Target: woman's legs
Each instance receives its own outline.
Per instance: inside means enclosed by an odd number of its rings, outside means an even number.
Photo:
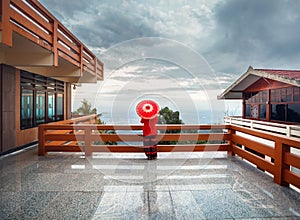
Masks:
[[[156,159],[157,157],[157,140],[156,135],[152,136],[145,136],[144,139],[144,151],[146,155],[149,160]]]

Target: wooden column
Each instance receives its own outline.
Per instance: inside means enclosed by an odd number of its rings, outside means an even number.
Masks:
[[[72,99],[72,87],[71,83],[65,83],[64,90],[64,120],[66,120],[70,119],[72,115],[71,111]]]
[[[288,186],[289,184],[284,181],[284,170],[287,169],[289,170],[289,166],[284,163],[284,155],[286,152],[290,152],[290,147],[277,140],[275,143],[275,159],[274,164],[275,168],[274,175],[274,182],[280,185],[284,186]]]
[[[1,100],[2,105],[1,112],[2,118],[1,122],[2,130],[2,135],[1,139],[2,145],[2,151],[6,151],[11,150],[16,147],[16,114],[20,115],[20,112],[16,112],[16,68],[6,65],[2,65],[2,83],[0,87],[2,91]]]
[[[242,118],[246,118],[246,104],[245,95],[243,92],[242,97]]]
[[[266,121],[270,121],[271,119],[271,90],[269,90],[271,89],[267,90],[267,96],[266,111]]]
[[[92,135],[92,127],[88,126],[84,128],[85,141],[85,145],[84,150],[85,152],[85,156],[91,156],[92,154],[92,139],[91,141]]]
[[[231,128],[228,130],[228,133],[230,136],[229,146],[230,144],[230,150],[227,151],[227,155],[230,156],[235,156],[235,153],[233,153],[233,144],[234,144],[232,140],[232,135],[236,134],[236,131]]]
[[[3,151],[2,146],[3,135],[2,126],[3,125],[2,120],[2,87],[3,89],[2,82],[2,66],[4,65],[0,64],[0,154]]]
[[[38,129],[38,155],[40,156],[44,156],[46,155],[45,148],[45,141],[44,134],[45,136],[45,131],[43,127],[43,125],[40,125]]]

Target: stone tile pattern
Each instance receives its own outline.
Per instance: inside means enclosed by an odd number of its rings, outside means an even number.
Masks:
[[[222,155],[208,155],[204,153],[161,153],[157,161],[147,161],[144,154],[113,154],[107,153],[95,154],[91,157],[85,157],[79,153],[53,153],[43,157],[38,157],[36,146],[20,153],[0,158],[0,219],[300,219],[300,193],[287,187],[282,187],[273,183],[272,178],[239,158]]]

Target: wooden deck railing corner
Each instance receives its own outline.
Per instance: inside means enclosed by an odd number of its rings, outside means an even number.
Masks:
[[[231,125],[231,127],[236,132],[242,133],[239,135],[236,134],[232,135],[232,139],[233,153],[249,161],[254,164],[260,169],[268,172],[273,175],[274,181],[276,183],[283,186],[288,186],[290,183],[300,189],[300,172],[294,171],[300,169],[300,156],[296,154],[291,152],[291,148],[300,149],[300,139],[298,138],[288,137],[284,135],[274,134],[270,132],[262,131],[244,127],[235,125]],[[265,143],[261,139],[273,142],[275,146],[270,146]],[[253,140],[253,138],[248,137],[241,135],[241,134],[245,134],[250,135],[257,138],[257,140]]]
[[[221,151],[226,152],[230,156],[238,156],[248,161],[257,166],[260,170],[265,171],[273,175],[274,182],[281,185],[286,186],[290,184],[300,188],[300,174],[296,171],[300,169],[300,156],[292,152],[291,147],[300,150],[300,143],[299,139],[257,130],[241,126],[228,125],[156,125],[159,131],[158,138],[159,141],[167,141],[168,144],[157,144],[158,152],[183,152],[198,151],[202,152],[215,151]],[[96,123],[97,115],[86,116],[62,122],[52,123],[39,126],[39,155],[43,156],[52,151],[79,152],[84,152],[86,156],[90,156],[95,152],[143,152],[142,135],[142,125],[100,125]],[[169,130],[177,130],[181,133],[165,133]],[[109,133],[104,131],[116,131],[113,133]],[[206,143],[197,143],[202,140]],[[141,145],[135,145],[138,141]],[[136,143],[131,145],[132,142]]]

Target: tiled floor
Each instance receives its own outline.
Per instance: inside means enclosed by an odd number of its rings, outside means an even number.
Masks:
[[[155,161],[146,161],[144,154],[98,154],[86,158],[80,154],[64,154],[60,153],[50,154],[45,157],[37,157],[37,148],[31,148],[21,153],[0,158],[0,219],[190,219],[300,219],[300,193],[285,187],[274,184],[272,178],[238,158],[226,158],[226,155],[202,153],[171,153],[159,154],[159,159]]]

